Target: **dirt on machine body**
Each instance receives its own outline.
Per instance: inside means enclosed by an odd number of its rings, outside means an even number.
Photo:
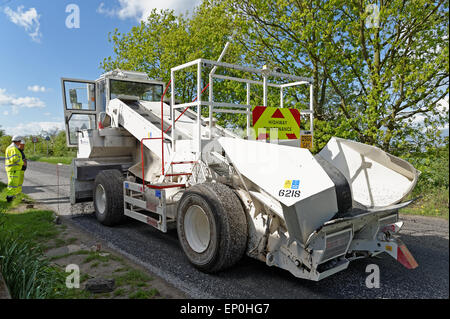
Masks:
[[[397,235],[403,224],[398,218],[398,211],[412,202],[403,202],[415,186],[419,173],[412,165],[375,147],[335,137],[316,155],[301,146],[302,136],[313,138],[313,87],[311,79],[281,73],[264,68],[260,69],[201,59],[172,68],[170,84],[149,79],[145,73],[116,70],[105,74],[95,81],[62,78],[68,145],[78,147],[78,157],[72,161],[71,204],[93,200],[97,218],[104,225],[115,226],[128,217],[141,221],[164,232],[176,227],[185,256],[194,265],[204,272],[217,272],[232,266],[246,254],[267,264],[285,269],[297,277],[317,281],[347,268],[352,260],[374,256],[385,252],[408,268],[418,267],[416,262]],[[267,106],[268,88],[280,90],[280,106],[286,105],[284,98],[287,90],[306,89],[309,95],[309,106],[299,112],[307,124],[300,132],[300,139],[274,141],[258,140],[251,127],[252,117],[251,94],[257,86],[262,87],[263,106]],[[247,101],[239,103],[227,101],[218,103],[215,98],[215,88],[220,81],[236,81],[247,87]],[[193,102],[181,103],[175,99],[178,91],[176,74],[194,70],[197,97]],[[246,118],[247,128],[242,135],[227,127],[218,126],[216,118],[219,113]],[[218,74],[222,69],[252,76],[231,76],[232,72]],[[208,79],[201,80],[208,69]]]

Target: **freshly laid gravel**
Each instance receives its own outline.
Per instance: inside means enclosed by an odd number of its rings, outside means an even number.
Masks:
[[[235,266],[225,271],[212,275],[202,273],[190,265],[181,248],[174,230],[164,234],[149,226],[135,221],[130,221],[123,225],[111,228],[100,225],[92,214],[73,218],[72,222],[83,229],[108,242],[110,247],[118,250],[127,256],[163,278],[193,298],[234,298],[238,299],[265,298],[271,299],[330,298],[449,298],[449,255],[448,222],[440,219],[427,218],[421,223],[422,218],[402,216],[405,222],[402,238],[419,265],[415,270],[408,270],[388,255],[383,254],[376,258],[358,260],[351,263],[348,269],[318,282],[309,281],[296,278],[288,272],[279,268],[269,267],[259,261],[245,257]],[[380,288],[367,288],[365,283],[367,278],[366,267],[371,264],[377,264],[380,270]]]
[[[135,221],[130,221],[123,225],[111,228],[100,225],[92,214],[72,218],[74,224],[108,243],[110,247],[118,250],[124,255],[161,277],[193,298],[295,298],[449,298],[449,224],[447,220],[414,216],[401,216],[406,223],[401,232],[401,237],[420,266],[413,270],[408,270],[388,255],[382,254],[377,258],[357,260],[351,263],[348,269],[318,282],[297,279],[288,272],[279,268],[269,267],[259,261],[245,257],[232,268],[214,275],[205,274],[194,268],[185,257],[178,241],[175,229],[164,234],[149,226]],[[56,170],[55,165],[32,162],[25,176],[24,192],[56,211],[59,207],[60,215],[70,215],[71,210],[69,202],[69,186],[70,170],[68,166],[60,166],[60,199],[58,204]],[[380,288],[367,288],[365,283],[367,278],[366,267],[371,264],[377,264],[380,270]],[[6,183],[6,173],[0,160],[0,180]],[[92,211],[92,206],[86,205],[82,208],[87,212]]]

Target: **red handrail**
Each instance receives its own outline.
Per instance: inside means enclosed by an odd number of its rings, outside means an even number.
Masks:
[[[178,121],[178,120],[190,107],[191,106],[187,107],[186,108],[177,118],[174,122],[174,123]],[[208,88],[210,84],[208,83],[203,89],[200,94],[201,94]],[[164,133],[167,133],[170,128],[173,126],[171,124]],[[195,102],[197,100],[198,96],[196,98],[191,102]]]
[[[143,141],[146,140],[161,139],[162,148],[162,152],[161,156],[162,160],[162,174],[163,176],[165,172],[164,155],[164,133],[167,133],[168,131],[172,126],[172,125],[169,126],[165,132],[164,129],[163,106],[163,99],[165,95],[167,92],[168,88],[171,83],[171,79],[166,86],[161,98],[161,130],[162,134],[161,137],[149,138],[142,138],[140,142],[141,150],[142,173],[143,188],[144,190],[146,186],[151,188],[151,185],[146,185],[145,182],[144,176],[145,172],[143,145]],[[178,121],[178,119],[191,107],[187,107],[177,118],[174,122],[174,123]],[[209,82],[203,89],[200,94],[202,94],[209,86]],[[198,96],[192,101],[193,102],[197,101]],[[173,187],[171,186],[166,186],[169,187]],[[176,186],[178,185],[174,185],[172,186]]]

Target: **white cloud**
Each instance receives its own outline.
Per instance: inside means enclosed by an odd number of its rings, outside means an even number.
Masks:
[[[111,16],[111,17],[116,15],[116,11],[115,10],[106,8],[104,3],[102,2],[97,9],[97,13],[103,14],[104,15]]]
[[[45,103],[41,100],[39,98],[33,97],[20,97],[12,100],[12,109],[14,114],[18,114],[19,108],[43,108],[45,107]]]
[[[445,115],[445,113],[448,117],[449,109],[449,96],[447,96],[444,98],[437,102],[437,110],[443,115]]]
[[[50,131],[56,129],[62,130],[66,127],[63,122],[31,122],[27,123],[21,123],[14,127],[5,127],[4,129],[7,135],[33,135],[38,134],[42,131]]]
[[[107,8],[102,1],[96,12],[109,16],[116,16],[123,20],[125,19],[132,18],[138,20],[145,20],[152,10],[156,8],[157,10],[164,9],[173,9],[177,13],[185,13],[186,11],[193,12],[194,9],[202,0],[155,0],[151,1],[147,0],[118,0],[119,4],[119,7],[111,8]]]
[[[29,86],[27,87],[28,91],[34,92],[38,93],[36,92],[46,92],[48,89],[43,86],[35,85],[31,86]]]
[[[448,119],[449,113],[449,96],[446,96],[446,97],[437,102],[436,107],[437,111],[441,114],[439,115]],[[430,116],[428,116],[423,114],[417,114],[412,117],[412,122],[413,124],[422,126],[424,123],[425,119]],[[447,120],[447,124],[446,122],[443,127],[440,127],[437,129],[442,130],[449,129],[449,124]],[[432,115],[431,119],[436,119]]]
[[[34,97],[16,97],[12,95],[10,95],[6,93],[6,89],[1,89],[0,87],[0,106],[4,105],[5,106],[11,106],[14,114],[18,114],[19,108],[43,108],[46,106],[44,102],[38,98]]]
[[[3,105],[10,104],[11,100],[11,97],[7,95],[6,94],[6,90],[0,88],[0,105]]]
[[[40,22],[39,20],[40,16],[35,8],[31,8],[24,12],[24,6],[19,6],[16,11],[15,11],[8,7],[4,8],[4,13],[9,17],[10,21],[19,26],[23,27],[28,34],[32,39],[32,40],[36,42],[40,42],[42,35],[40,31]]]
[[[447,119],[447,123],[445,123],[443,128],[444,130],[448,130],[449,128],[449,121],[448,123],[449,115],[449,96],[446,96],[444,99],[440,100],[437,104],[437,108],[441,115],[446,117]]]
[[[3,115],[8,116],[9,114],[9,113],[6,109],[3,113]]]

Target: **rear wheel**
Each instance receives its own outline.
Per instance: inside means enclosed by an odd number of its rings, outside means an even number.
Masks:
[[[177,220],[177,232],[183,250],[190,262],[199,269],[206,272],[216,272],[232,266],[241,259],[246,249],[248,229],[245,213],[237,196],[231,189],[221,183],[207,183],[195,185],[184,193],[178,205]]]
[[[93,194],[93,201],[97,220],[101,223],[108,226],[114,226],[124,221],[123,185],[124,178],[121,172],[117,170],[103,170],[96,176]]]

